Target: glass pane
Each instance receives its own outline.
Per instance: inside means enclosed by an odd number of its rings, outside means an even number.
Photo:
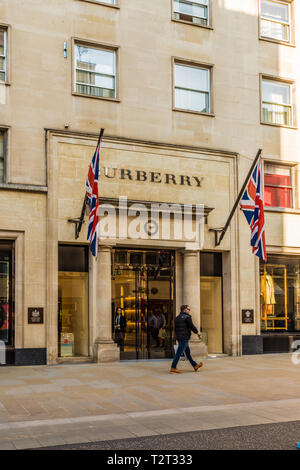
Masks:
[[[89,356],[88,344],[89,340],[88,333],[89,324],[88,319],[88,273],[60,272],[58,280],[58,289],[59,293],[58,298],[58,310],[59,314],[58,318],[59,340],[59,354],[61,357],[72,356]]]
[[[0,158],[3,158],[4,156],[4,133],[2,132],[0,132]]]
[[[81,46],[76,45],[76,68],[80,68],[100,73],[114,75],[116,70],[115,69],[115,52]]]
[[[2,252],[0,255],[0,340],[4,342],[6,345],[13,346],[14,342],[13,321],[13,314],[12,305],[11,290],[12,286],[11,285],[12,281],[11,274],[11,249],[9,252],[5,248],[6,254],[2,248],[0,244],[0,249]]]
[[[175,87],[178,87],[196,90],[209,92],[209,70],[200,68],[175,64]]]
[[[130,264],[134,266],[138,266],[143,264],[143,253],[136,253],[132,252],[134,253],[130,253]]]
[[[262,329],[274,330],[276,329],[284,331],[300,331],[300,261],[299,257],[274,256],[268,256],[268,262],[266,265],[261,263],[260,269],[261,279],[261,303]],[[287,320],[276,320],[276,317],[285,318]]]
[[[277,19],[275,20],[289,22],[289,7],[287,4],[283,4],[275,2],[268,0],[262,0],[261,9],[261,15],[268,18],[273,19]]]
[[[206,93],[197,92],[179,89],[175,89],[175,107],[181,109],[192,110],[200,112],[204,112],[209,113],[209,95]]]
[[[0,79],[1,81],[5,81],[5,72],[0,72]]]
[[[263,104],[263,122],[268,123],[270,123],[282,125],[291,125],[291,111],[289,107],[264,103]]]
[[[5,32],[0,30],[0,55],[4,55],[5,53],[5,34],[6,34]]]
[[[0,159],[0,183],[3,183],[4,181],[4,160],[2,159]]]
[[[266,186],[264,188],[264,206],[292,208],[292,190],[288,188],[278,188]]]
[[[215,253],[201,252],[200,259],[200,275],[202,276],[206,276],[215,277],[213,276],[221,277],[222,275],[222,254],[220,253]]]
[[[208,10],[206,6],[204,6],[194,3],[196,2],[190,3],[186,3],[179,0],[175,0],[174,3],[174,11],[179,13],[203,18],[207,18]]]
[[[274,103],[283,104],[287,105],[292,103],[291,102],[290,89],[290,85],[282,83],[269,80],[262,80],[262,93],[263,101]]]
[[[61,245],[59,248],[59,271],[87,272],[88,272],[88,251],[87,247],[79,246],[65,246]]]
[[[77,83],[76,88],[76,92],[83,94],[100,97],[115,98],[115,90],[110,89],[98,88],[93,86],[85,85],[78,85]]]
[[[209,353],[223,353],[223,343],[222,320],[222,277],[212,277],[200,276],[200,308],[201,330],[207,336],[208,350]]]
[[[290,29],[289,25],[285,25],[280,23],[275,23],[271,21],[265,20],[261,20],[261,34],[262,36],[271,38],[284,41],[289,41]]]
[[[2,57],[0,57],[0,70],[5,71],[5,59]]]
[[[103,88],[107,88],[114,89],[115,80],[114,77],[99,75],[94,74],[94,73],[77,70],[76,73],[76,80],[77,82],[81,82],[93,85]]]

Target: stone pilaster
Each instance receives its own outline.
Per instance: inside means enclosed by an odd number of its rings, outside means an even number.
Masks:
[[[97,285],[96,294],[97,298],[96,307],[96,331],[95,350],[94,354],[96,362],[111,362],[120,360],[120,352],[118,347],[112,339],[112,334],[111,327],[112,323],[111,298],[111,247],[105,246],[100,246],[99,249],[97,263]]]
[[[191,309],[191,313],[194,325],[200,332],[200,266],[199,251],[184,250],[183,255],[184,258],[183,263],[183,303],[189,305]],[[190,344],[192,355],[196,357],[200,357],[207,356],[207,346],[203,341],[199,340],[197,336],[192,333]]]

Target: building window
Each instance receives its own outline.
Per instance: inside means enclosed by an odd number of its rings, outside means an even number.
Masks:
[[[174,78],[175,89],[174,92],[174,98],[175,108],[184,110],[193,111],[204,113],[210,113],[210,69],[199,66],[193,66],[179,63],[175,63]]]
[[[289,126],[293,126],[293,114],[292,91],[292,84],[280,81],[277,81],[269,79],[262,79],[262,119],[263,123]]]
[[[265,331],[277,331],[278,333],[288,331],[297,333],[300,329],[300,258],[295,256],[291,257],[275,255],[269,256],[267,263],[261,262],[260,267],[261,306],[261,328]]]
[[[291,38],[291,8],[290,3],[282,1],[268,0],[261,0],[261,37],[269,38],[281,41],[290,42]]]
[[[209,26],[209,4],[210,0],[191,0],[193,1],[185,0],[173,0],[174,10],[174,19],[185,21],[193,23],[204,26]]]
[[[0,183],[4,183],[5,181],[5,164],[6,144],[6,131],[0,130]]]
[[[268,163],[264,163],[264,206],[290,208],[292,207],[293,193],[292,181],[291,168],[287,166],[279,166],[272,164]]]
[[[75,44],[75,91],[80,94],[97,97],[112,98],[116,98],[116,51],[107,49],[103,49],[92,46],[90,46]]]
[[[7,79],[7,31],[2,29],[2,31],[0,28],[0,81],[5,82]]]

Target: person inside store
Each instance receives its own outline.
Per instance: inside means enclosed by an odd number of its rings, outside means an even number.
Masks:
[[[166,337],[166,318],[163,312],[159,309],[158,308],[155,312],[155,316],[157,317],[158,321],[159,330],[158,335],[159,345],[161,348],[165,346],[164,345]]]
[[[115,341],[120,348],[120,351],[124,351],[124,346],[126,327],[126,319],[124,315],[122,314],[122,310],[119,306],[116,310],[114,325],[114,331]]]
[[[157,348],[160,346],[160,342],[158,337],[160,325],[160,319],[158,315],[155,310],[155,314],[153,314],[153,311],[149,311],[148,322],[148,328],[153,339],[155,343],[155,347]]]

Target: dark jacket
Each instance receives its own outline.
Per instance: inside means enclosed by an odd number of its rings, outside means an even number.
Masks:
[[[127,324],[126,319],[124,315],[121,315],[120,320],[119,329],[123,332],[125,332],[125,331]],[[118,326],[116,324],[116,320],[117,316],[116,315],[114,324],[115,330],[118,329]]]
[[[175,335],[177,340],[189,340],[191,335],[192,331],[197,334],[198,332],[197,328],[193,324],[191,315],[188,314],[184,312],[182,312],[176,317],[175,322]]]

